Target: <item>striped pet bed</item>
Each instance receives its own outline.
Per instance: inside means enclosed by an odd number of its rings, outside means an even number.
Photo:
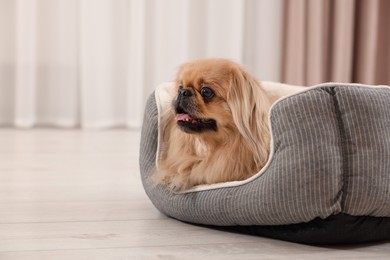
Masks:
[[[390,89],[386,87],[372,88],[368,86],[330,83],[311,88],[280,100],[272,107],[269,118],[272,132],[271,155],[267,164],[259,173],[247,180],[200,186],[184,193],[174,193],[162,186],[153,185],[148,177],[155,171],[159,144],[159,111],[170,101],[163,88],[159,88],[149,97],[145,111],[140,150],[140,168],[145,191],[156,208],[166,215],[182,221],[204,225],[302,243],[322,244],[356,243],[390,239]]]

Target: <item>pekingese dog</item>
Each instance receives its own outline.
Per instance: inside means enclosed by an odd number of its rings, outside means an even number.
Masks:
[[[257,173],[267,162],[270,149],[270,132],[268,124],[268,114],[271,104],[270,99],[260,84],[241,66],[231,61],[224,59],[199,59],[180,65],[174,85],[178,94],[172,102],[172,109],[162,115],[161,124],[163,133],[158,168],[154,176],[156,181],[165,185],[175,191],[182,191],[201,184],[211,184],[229,181],[243,180]]]

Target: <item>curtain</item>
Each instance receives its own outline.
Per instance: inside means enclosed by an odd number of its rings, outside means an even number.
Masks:
[[[284,1],[283,43],[282,66],[282,81],[290,84],[311,85],[329,81],[340,82],[353,82],[369,84],[383,84],[390,85],[390,1],[386,0],[295,0],[293,1]]]
[[[177,66],[188,59],[203,57],[223,57],[232,59],[243,64],[256,76],[262,80],[280,81],[281,56],[282,0],[243,0],[114,0],[0,0],[0,126],[30,127],[41,126],[93,128],[116,127],[140,128],[142,117],[145,100],[159,83],[172,80]]]

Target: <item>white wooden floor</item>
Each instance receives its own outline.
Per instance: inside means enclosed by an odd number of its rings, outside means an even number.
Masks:
[[[125,130],[92,131],[43,129],[37,130],[22,130],[2,129],[0,133],[0,259],[40,259],[212,259],[368,259],[390,259],[390,243],[381,243],[344,247],[317,247],[291,243],[259,237],[224,232],[182,223],[163,216],[152,205],[145,194],[140,181],[138,165],[139,133]]]

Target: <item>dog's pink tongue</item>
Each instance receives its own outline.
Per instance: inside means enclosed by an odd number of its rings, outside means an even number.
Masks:
[[[186,114],[178,114],[175,116],[175,120],[178,121],[183,121],[192,119],[192,117],[190,115]]]

